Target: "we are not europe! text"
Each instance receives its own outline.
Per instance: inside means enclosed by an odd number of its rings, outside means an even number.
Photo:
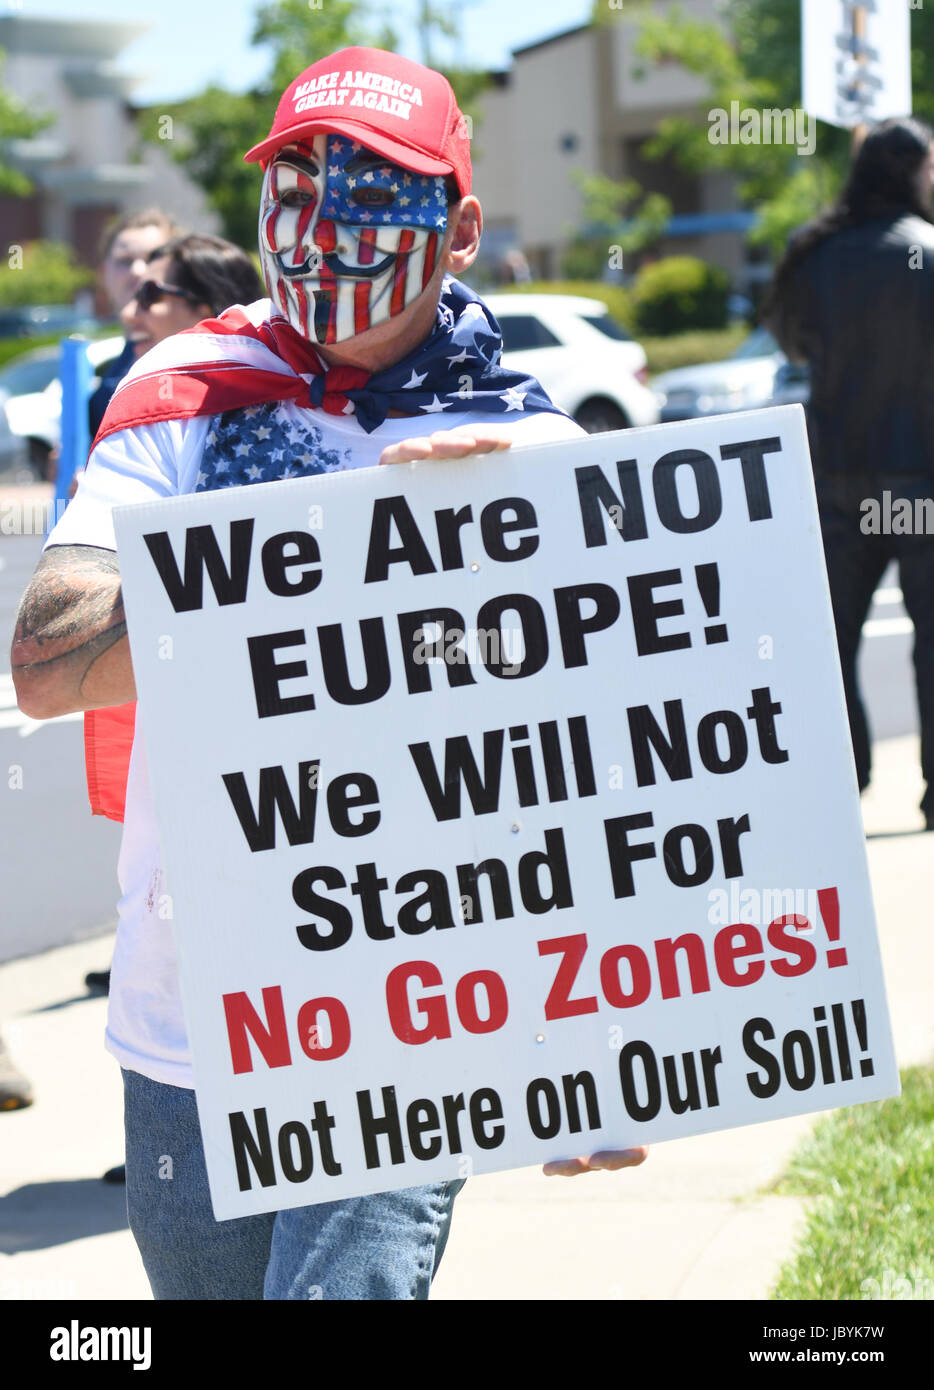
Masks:
[[[587,638],[613,627],[628,608],[637,656],[645,656],[689,648],[696,643],[689,630],[671,631],[671,621],[684,615],[683,586],[691,581],[679,567],[626,575],[624,593],[604,581],[555,586],[546,605],[534,595],[510,591],[484,601],[471,624],[454,608],[436,603],[395,615],[405,688],[410,695],[431,692],[433,662],[425,660],[426,649],[451,653],[451,636],[473,631],[503,634],[507,614],[517,619],[523,653],[518,660],[512,643],[503,640],[480,652],[481,668],[497,680],[526,679],[539,673],[556,653],[566,669],[588,665]],[[511,564],[530,558],[540,546],[534,505],[524,496],[503,496],[485,504],[476,518],[470,504],[433,511],[434,552],[409,500],[402,493],[373,501],[363,585],[383,583],[403,564],[415,578],[465,569],[463,531],[496,563]],[[226,558],[211,524],[186,527],[181,566],[167,531],[150,532],[143,537],[168,599],[177,615],[205,609],[205,573],[219,608],[247,602],[254,565],[254,517],[231,520]],[[717,463],[701,450],[685,449],[665,453],[651,468],[651,491],[659,524],[667,531],[685,535],[712,529],[723,517],[723,495]],[[574,469],[584,547],[607,546],[612,532],[625,544],[649,538],[646,498],[636,459],[617,461],[615,483],[595,464]],[[366,678],[353,685],[343,623],[325,623],[315,629],[325,691],[336,704],[358,706],[376,702],[388,693],[394,680],[385,618],[373,615],[357,622]],[[304,627],[247,637],[258,718],[308,712],[317,708],[316,692],[284,693],[283,685],[309,676],[306,660],[277,660],[279,651],[306,645]],[[290,530],[271,535],[260,547],[259,568],[267,591],[276,597],[303,598],[319,587],[325,574],[318,539],[308,531]],[[773,516],[764,460],[782,449],[780,438],[770,437],[721,446],[721,460],[739,462],[748,522],[768,521]],[[707,617],[703,641],[710,645],[728,641],[728,627],[720,618],[720,576],[716,562],[693,565],[693,578]],[[469,663],[450,659],[441,663],[451,688],[478,683]],[[696,509],[686,511],[680,477],[692,479]]]

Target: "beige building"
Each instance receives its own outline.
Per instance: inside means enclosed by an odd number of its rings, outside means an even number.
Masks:
[[[10,142],[6,157],[32,179],[36,191],[25,198],[0,196],[0,225],[7,244],[45,238],[70,243],[86,263],[94,265],[101,228],[115,214],[158,204],[192,230],[215,233],[219,224],[201,192],[161,148],[140,143],[129,98],[137,79],[117,70],[114,59],[150,26],[139,23],[36,18],[22,12],[0,17],[0,47],[6,57],[0,81],[35,114],[50,114],[54,120],[35,138]]]
[[[643,68],[633,49],[638,26],[623,19],[611,25],[578,27],[514,51],[511,70],[493,75],[493,85],[482,97],[482,115],[474,135],[474,189],[485,210],[485,252],[490,263],[515,246],[523,251],[535,276],[558,276],[562,254],[585,219],[575,172],[601,173],[613,179],[636,178],[646,191],[664,193],[672,203],[673,218],[659,249],[662,254],[695,254],[730,271],[737,289],[745,287],[744,236],[752,217],[738,207],[732,176],[720,174],[687,175],[671,158],[654,162],[641,157],[641,147],[666,116],[687,115],[706,123],[709,104],[704,82],[675,63]],[[681,0],[681,8],[693,18],[719,22],[718,0]]]

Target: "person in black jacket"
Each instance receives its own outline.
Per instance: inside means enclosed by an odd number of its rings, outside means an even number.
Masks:
[[[920,719],[922,772],[926,785],[921,807],[928,830],[934,829],[934,602],[934,293],[934,131],[917,119],[896,117],[871,128],[855,157],[839,202],[793,236],[767,295],[764,316],[789,359],[810,365],[812,384],[807,420],[829,582],[860,791],[870,783],[870,736],[857,682],[856,661],[862,628],[877,586],[891,560],[898,560],[903,602],[915,628],[914,661]]]

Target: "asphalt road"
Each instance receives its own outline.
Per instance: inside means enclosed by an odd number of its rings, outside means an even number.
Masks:
[[[115,872],[120,826],[90,814],[85,791],[82,718],[79,714],[41,723],[26,718],[16,707],[9,670],[9,641],[19,600],[41,551],[43,535],[0,535],[0,805],[0,859],[4,889],[0,923],[0,961],[31,954],[78,939],[114,922],[117,891]],[[893,570],[882,581],[866,628],[861,658],[863,688],[875,739],[890,738],[915,731],[918,722],[911,664],[911,631]]]

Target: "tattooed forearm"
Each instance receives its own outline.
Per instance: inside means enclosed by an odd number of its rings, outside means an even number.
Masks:
[[[94,547],[62,546],[45,551],[20,605],[11,654],[13,677],[21,707],[40,717],[127,700],[134,697],[119,572],[115,553]]]

